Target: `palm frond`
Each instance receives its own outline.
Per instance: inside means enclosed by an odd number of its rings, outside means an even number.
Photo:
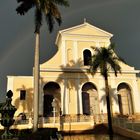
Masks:
[[[106,61],[101,61],[101,64],[99,66],[101,74],[102,75],[105,77],[109,76],[108,75],[108,69]]]
[[[61,16],[61,15],[58,8],[54,3],[50,2],[48,3],[46,3],[44,11],[45,11],[46,20],[48,25],[49,31],[52,32],[55,22],[55,19],[59,26],[60,26],[62,21]]]
[[[119,61],[114,59],[110,59],[109,58],[108,63],[111,67],[111,70],[112,68],[115,74],[116,77],[119,71],[120,74],[121,72],[121,68],[118,62]]]
[[[98,53],[99,55],[100,51],[100,48],[99,48],[92,46],[91,47],[96,54]]]
[[[56,21],[60,27],[60,24],[61,26],[62,20],[61,15],[57,6],[58,5],[65,6],[69,6],[69,2],[66,0],[17,0],[18,4],[19,2],[20,4],[16,9],[17,13],[21,15],[23,15],[29,11],[32,7],[36,7],[35,18],[35,32],[39,32],[40,28],[42,24],[42,13],[46,14],[45,15],[48,26],[49,31],[52,32],[55,22]]]
[[[21,15],[23,15],[28,12],[31,8],[35,6],[35,4],[33,0],[19,0],[17,1],[22,3],[16,8],[17,13]]]
[[[69,7],[69,3],[68,0],[48,0],[54,3],[62,6]]]
[[[90,66],[90,71],[93,75],[97,72],[99,65],[99,63],[93,63],[95,64]]]
[[[54,19],[50,12],[49,12],[45,15],[46,17],[46,19],[49,31],[52,32],[53,30],[54,24],[54,22],[55,24]]]
[[[122,58],[123,57],[117,56],[117,57],[118,61],[122,62],[126,64],[128,63]]]
[[[17,0],[18,4],[20,2],[26,1],[27,0]]]
[[[90,71],[93,75],[97,72],[100,62],[100,58],[99,57],[101,56],[96,57],[96,55],[93,55],[93,56],[90,63]]]
[[[116,55],[114,52],[115,45],[113,44],[109,44],[111,45],[107,48],[103,47],[98,48],[96,47],[91,47],[94,51],[94,55],[92,56],[91,67],[91,68],[93,72],[95,68],[96,72],[99,67],[101,74],[102,75],[105,77],[108,76],[108,72],[110,68],[114,71],[115,76],[117,76],[118,71],[119,72],[121,73],[121,68],[119,64],[120,61],[123,61],[124,63],[124,60]]]
[[[56,20],[59,25],[60,26],[62,22],[61,15],[58,8],[54,3],[50,3],[50,11],[52,15]]]
[[[113,56],[116,46],[116,44],[115,43],[111,43],[109,46],[110,53],[111,51]],[[115,52],[116,58],[113,59],[117,59],[117,60],[122,62],[126,64],[127,64],[124,59],[117,54]]]
[[[114,51],[116,47],[116,44],[115,43],[111,43],[109,46],[109,50]]]

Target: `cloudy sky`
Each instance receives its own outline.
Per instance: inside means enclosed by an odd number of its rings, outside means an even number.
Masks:
[[[54,44],[57,32],[59,30],[74,26],[83,23],[85,17],[89,23],[111,33],[115,35],[111,40],[117,44],[116,52],[117,51],[121,57],[123,57],[128,64],[135,67],[136,69],[140,69],[140,34],[140,0],[70,0],[70,8],[60,8],[61,14],[62,12],[63,23],[61,27],[56,26],[54,32],[51,34],[48,33],[46,23],[42,26],[41,33],[41,49],[40,55],[41,59],[41,63],[45,62],[48,59],[53,56],[54,53],[56,53],[55,45]],[[15,10],[18,5],[16,0],[2,0],[0,6],[0,102],[4,97],[5,92],[6,94],[6,83],[7,75],[31,75],[32,71],[34,55],[34,40],[35,42],[34,35],[34,10],[32,10],[25,15],[26,16],[21,16],[17,15]]]

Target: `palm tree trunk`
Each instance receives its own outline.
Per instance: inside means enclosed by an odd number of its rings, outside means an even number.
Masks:
[[[108,82],[108,78],[109,77],[105,76],[105,84],[106,96],[107,110],[108,122],[109,134],[112,135],[113,135],[112,122],[111,114],[110,103],[109,90]]]
[[[39,106],[39,71],[40,73],[39,68],[39,56],[40,40],[40,34],[38,33],[34,34],[36,35],[35,50],[34,66],[34,94],[33,98],[34,96],[33,107],[33,130],[34,132],[37,131],[38,127],[38,122]]]

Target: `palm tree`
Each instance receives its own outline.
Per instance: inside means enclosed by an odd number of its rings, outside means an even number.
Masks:
[[[37,129],[38,123],[39,101],[39,65],[39,57],[40,39],[40,30],[42,23],[42,16],[44,15],[46,19],[49,31],[52,32],[55,22],[55,21],[60,25],[62,20],[61,17],[61,15],[57,6],[58,5],[65,6],[69,6],[69,4],[67,0],[17,0],[18,4],[19,2],[20,4],[16,9],[17,13],[21,15],[23,15],[27,13],[30,9],[35,8],[35,34],[36,38],[35,45],[35,50],[34,67],[34,106],[34,116],[33,127],[33,131],[36,131]]]
[[[120,60],[121,61],[125,62],[124,61],[114,53],[114,49],[115,45],[111,43],[109,47],[102,47],[98,48],[92,47],[94,49],[95,53],[92,57],[92,59],[90,65],[90,71],[93,75],[98,71],[96,70],[100,69],[100,72],[103,77],[104,77],[105,83],[106,100],[107,104],[108,121],[109,134],[113,135],[112,122],[111,116],[110,101],[109,89],[108,80],[108,76],[109,76],[108,74],[110,70],[113,70],[116,77],[118,72],[121,73],[121,68],[119,64]]]

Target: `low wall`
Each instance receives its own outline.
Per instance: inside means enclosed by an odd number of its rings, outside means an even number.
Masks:
[[[94,124],[94,122],[79,122],[81,123],[76,122],[73,122],[69,123],[64,123],[60,125],[60,123],[54,123],[56,124],[50,123],[39,124],[38,128],[57,128],[58,130],[59,131],[60,131],[65,134],[70,134],[68,133],[75,134],[85,134],[90,133],[94,134],[93,133],[97,134],[101,133],[102,134],[107,134],[107,130],[105,126],[102,123]],[[23,124],[19,124],[21,125],[14,125],[10,128],[13,129],[19,129],[17,130],[26,129],[32,129],[33,125]],[[0,128],[1,129],[3,129],[2,125]]]
[[[93,129],[94,125],[94,123],[92,122],[79,122],[81,123],[75,122],[71,122],[73,123],[64,123],[60,125],[60,123],[54,123],[56,124],[50,123],[46,123],[42,124],[44,123],[38,125],[39,128],[49,128],[47,127],[51,128],[55,128],[54,127],[58,129],[60,131],[64,131],[68,132],[72,131],[76,131],[76,130],[80,131]],[[30,124],[21,124],[17,125],[13,125],[12,127],[9,128],[14,129],[32,129],[33,125],[32,124],[28,125]],[[0,125],[0,129],[4,129],[4,127]]]
[[[113,129],[114,133],[124,136],[130,138],[137,140],[140,140],[140,133],[138,132],[137,132],[127,129],[117,126],[113,125]]]

